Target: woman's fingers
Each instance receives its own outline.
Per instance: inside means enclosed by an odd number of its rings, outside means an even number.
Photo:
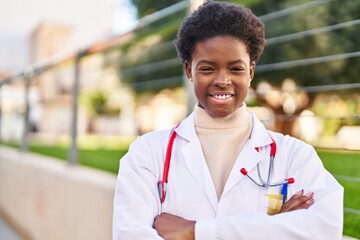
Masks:
[[[193,240],[195,237],[194,233],[195,225],[195,221],[186,220],[186,219],[167,213],[161,213],[161,214],[156,217],[155,216],[153,227],[158,233],[161,237],[167,240],[179,240],[177,239],[186,240]]]
[[[300,209],[308,209],[314,202],[313,196],[313,192],[308,193],[304,195],[304,190],[301,190],[292,196],[288,201],[284,203],[280,210],[280,213],[287,212]]]

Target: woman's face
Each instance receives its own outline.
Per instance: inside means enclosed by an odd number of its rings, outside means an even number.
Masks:
[[[255,66],[255,62],[250,62],[250,57],[244,44],[236,38],[225,36],[218,36],[196,44],[191,63],[185,62],[185,69],[187,76],[193,83],[194,91],[200,106],[205,109],[208,113],[214,117],[225,117],[237,110],[242,105],[247,94],[249,86],[254,74]]]

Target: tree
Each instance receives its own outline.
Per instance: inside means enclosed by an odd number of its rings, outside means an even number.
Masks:
[[[359,24],[347,27],[295,39],[277,44],[268,45],[261,59],[258,63],[259,69],[261,65],[304,59],[322,57],[359,51],[360,41],[358,37]],[[264,72],[257,72],[253,85],[257,86],[263,81],[271,83],[274,88],[281,89],[285,79],[292,79],[296,85],[303,87],[347,83],[354,83],[359,81],[359,76],[358,67],[360,64],[360,57],[355,57],[341,60],[324,62],[315,64],[285,68]],[[306,31],[312,29],[320,28],[359,19],[360,15],[360,1],[354,0],[343,1],[339,0],[335,0],[300,11],[273,20],[265,21],[266,33],[267,39],[284,35]],[[257,3],[251,6],[252,10],[259,15],[277,11],[283,9],[304,3],[306,1],[272,0]],[[284,109],[284,103],[287,98],[282,96],[282,104],[275,104],[270,103],[264,94],[258,96],[260,101],[273,109],[274,113],[284,116],[289,115]],[[286,133],[292,134],[293,117],[285,121],[283,117],[276,120],[277,130]],[[289,114],[298,114],[310,106],[318,95],[318,93],[307,94],[306,104],[299,104],[297,108]],[[290,93],[281,93],[285,95],[294,97],[294,92]],[[352,92],[358,91],[354,88]]]

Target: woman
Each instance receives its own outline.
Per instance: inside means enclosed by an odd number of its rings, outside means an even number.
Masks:
[[[137,139],[131,146],[128,153],[122,158],[115,192],[113,229],[114,239],[295,239],[340,239],[342,232],[342,221],[343,189],[329,173],[324,169],[320,160],[312,147],[294,138],[266,130],[264,126],[254,115],[247,111],[244,101],[254,75],[256,63],[265,47],[264,27],[257,17],[248,9],[236,5],[214,2],[207,2],[185,20],[178,32],[176,46],[187,76],[192,83],[198,103],[193,113],[179,124],[174,130],[152,132]],[[168,174],[164,173],[164,158],[171,152]],[[168,175],[167,187],[159,180]],[[173,146],[167,150],[169,139],[173,139]],[[275,151],[274,161],[269,160]],[[291,185],[293,177],[296,181]]]

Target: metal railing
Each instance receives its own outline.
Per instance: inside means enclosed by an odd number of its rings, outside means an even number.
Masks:
[[[69,53],[61,53],[36,63],[32,64],[25,69],[5,76],[0,76],[0,91],[3,86],[15,83],[21,81],[25,81],[24,101],[25,99],[24,124],[21,140],[21,151],[28,151],[29,131],[29,113],[30,109],[29,104],[29,91],[30,85],[34,78],[44,73],[68,63],[73,64],[73,73],[72,102],[71,133],[71,143],[68,158],[70,164],[77,164],[78,155],[77,138],[78,106],[78,102],[80,86],[81,68],[82,59],[91,55],[104,52],[120,46],[130,41],[135,38],[134,32],[138,31],[177,12],[184,10],[187,12],[190,5],[190,1],[183,1],[169,7],[147,16],[139,20],[135,28],[128,32],[96,42],[88,46]],[[1,124],[2,110],[0,107],[0,122]],[[1,125],[0,128],[0,143],[2,139],[1,134]],[[147,83],[145,83],[142,87],[146,87]],[[166,61],[174,61],[172,59]],[[155,63],[154,64],[159,65],[159,63]]]

